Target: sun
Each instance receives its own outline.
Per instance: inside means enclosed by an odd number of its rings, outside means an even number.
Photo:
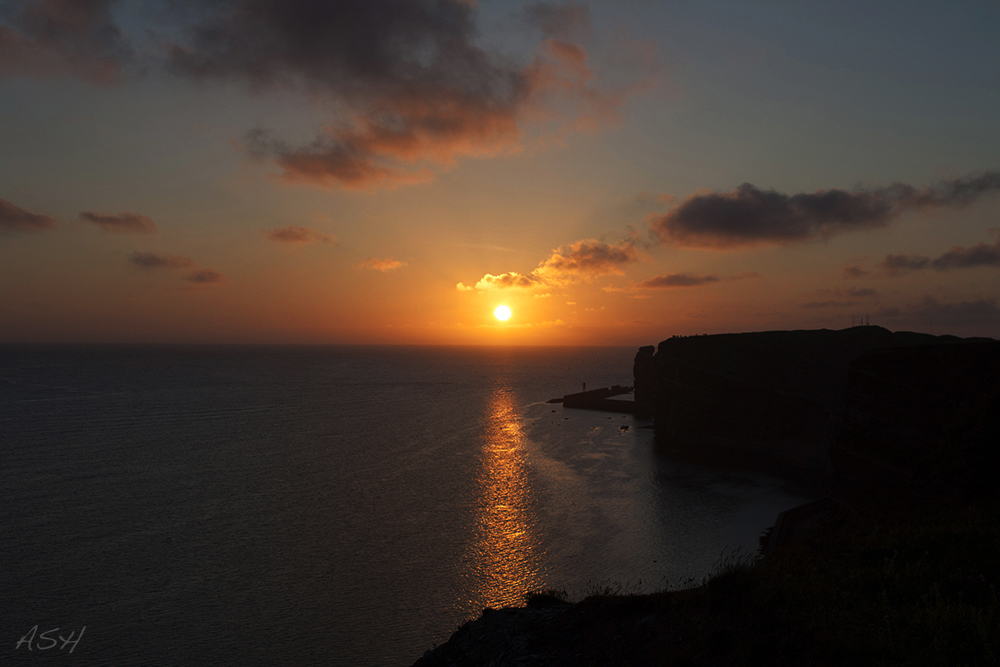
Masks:
[[[496,308],[494,312],[495,317],[500,321],[504,321],[508,320],[511,316],[511,312],[510,308],[504,305],[501,305]]]

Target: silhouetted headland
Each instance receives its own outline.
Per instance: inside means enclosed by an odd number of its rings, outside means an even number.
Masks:
[[[632,596],[596,595],[571,605],[558,590],[526,596],[527,607],[486,611],[416,663],[420,667],[443,665],[878,664],[991,664],[1000,653],[1000,494],[995,480],[1000,469],[1000,341],[899,332],[868,325],[839,331],[784,331],[671,338],[638,350],[633,367],[636,410],[654,417],[657,445],[666,456],[705,461],[719,460],[780,473],[826,496],[782,513],[775,527],[761,536],[762,558],[720,561],[713,575],[694,588]]]
[[[912,436],[914,423],[930,428],[930,414],[937,420],[922,439],[936,438],[962,418],[953,407],[980,401],[988,375],[974,370],[998,347],[996,341],[891,331],[875,326],[863,326],[842,330],[809,330],[675,337],[662,341],[654,352],[651,346],[639,349],[634,364],[636,410],[654,416],[657,441],[673,457],[705,461],[718,459],[784,475],[809,486],[813,492],[825,493],[832,478],[831,453],[845,427],[860,433],[858,419],[893,432],[896,439]],[[887,416],[870,410],[890,411],[895,420],[886,422]],[[910,412],[914,420],[902,418]]]

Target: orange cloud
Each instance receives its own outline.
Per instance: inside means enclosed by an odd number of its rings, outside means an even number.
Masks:
[[[498,275],[486,274],[476,283],[475,288],[480,290],[495,289],[524,288],[531,288],[543,284],[541,280],[533,274],[526,275],[515,272],[508,272]]]
[[[643,256],[640,250],[629,240],[624,240],[616,244],[611,244],[593,239],[583,239],[555,249],[550,257],[542,262],[533,273],[543,281],[551,283],[574,282],[581,280],[589,280],[602,275],[625,275],[619,266],[639,261]]]
[[[292,244],[297,244],[318,243],[330,245],[335,244],[336,240],[331,236],[316,231],[306,227],[292,225],[282,228],[278,228],[271,230],[261,230],[265,237],[272,242]]]
[[[623,275],[621,265],[639,261],[644,256],[629,238],[613,245],[594,239],[585,239],[556,248],[548,258],[540,263],[538,267],[528,274],[521,274],[513,271],[497,275],[487,274],[476,283],[476,288],[481,290],[518,288],[523,289],[553,285],[562,285],[591,280],[602,275]]]
[[[383,259],[369,258],[360,263],[356,264],[354,268],[358,269],[375,270],[383,272],[398,269],[407,263],[396,260],[391,257]]]
[[[307,147],[291,150],[259,127],[247,135],[247,146],[255,157],[271,157],[282,169],[282,182],[358,190],[383,189],[432,180],[436,169],[453,167],[460,159],[492,157],[521,151],[525,128],[541,128],[540,141],[561,140],[571,132],[591,132],[621,122],[620,110],[627,95],[622,91],[610,93],[590,84],[594,76],[587,64],[587,53],[577,45],[550,39],[543,42],[537,60],[511,78],[506,91],[486,97],[448,86],[428,85],[374,101],[347,126],[328,127]]]

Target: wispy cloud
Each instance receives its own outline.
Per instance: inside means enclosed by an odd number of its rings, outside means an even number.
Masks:
[[[128,257],[128,261],[138,268],[145,270],[167,270],[190,269],[196,266],[194,261],[189,257],[177,255],[134,251]],[[221,273],[211,269],[198,269],[184,276],[185,281],[199,285],[216,284],[226,281]]]
[[[223,275],[211,269],[204,269],[193,272],[184,279],[189,282],[201,284],[211,284],[223,282],[225,280]]]
[[[947,270],[959,268],[967,268],[983,266],[1000,266],[1000,241],[991,245],[979,243],[969,248],[965,248],[961,246],[955,246],[932,261],[933,268],[940,270]]]
[[[139,268],[146,269],[168,269],[189,268],[195,265],[194,261],[188,257],[170,254],[159,254],[151,252],[146,252],[134,251],[128,257],[128,261]]]
[[[355,265],[355,269],[372,270],[383,272],[394,270],[403,267],[407,263],[396,260],[392,257],[388,257],[383,259],[373,258],[369,258]]]
[[[0,198],[0,231],[32,232],[43,231],[55,227],[55,219],[43,213],[33,213],[21,208],[6,200]]]
[[[845,232],[882,228],[905,211],[945,207],[956,208],[968,205],[984,195],[1000,191],[1000,171],[988,171],[979,174],[945,181],[919,189],[906,184],[895,183],[888,187],[850,191],[835,189],[790,195],[771,190],[763,190],[747,182],[730,192],[697,192],[672,208],[665,214],[650,220],[650,229],[661,242],[671,245],[720,249],[768,244],[787,244],[827,238]]]
[[[845,301],[827,300],[829,301],[815,302],[809,302],[801,304],[799,308],[806,309],[818,309],[836,307],[844,307],[857,305],[857,302],[849,301]]]
[[[667,273],[636,283],[635,287],[639,289],[656,289],[686,287],[691,287],[719,281],[719,277],[712,275],[701,275],[685,273]]]
[[[155,234],[158,230],[152,219],[148,216],[129,212],[123,212],[117,215],[85,211],[78,214],[82,220],[97,226],[107,233],[130,234]]]
[[[610,285],[603,287],[602,291],[613,293],[624,293],[629,294],[631,298],[649,298],[648,291],[691,288],[723,281],[728,281],[759,278],[760,274],[756,272],[751,272],[725,277],[710,275],[681,272],[682,273],[666,273],[638,282],[631,282],[623,286]]]
[[[914,254],[898,254],[894,255],[887,255],[882,261],[878,263],[878,267],[886,273],[893,276],[925,268],[931,265],[930,258],[921,256]]]
[[[889,275],[894,276],[914,271],[931,268],[941,271],[949,271],[955,269],[982,267],[1000,267],[1000,240],[991,245],[982,242],[968,248],[961,246],[954,246],[950,249],[936,258],[932,258],[915,254],[904,254],[888,255],[878,264],[879,268]]]
[[[0,78],[14,76],[54,77],[73,76],[98,84],[110,84],[119,80],[122,66],[132,60],[132,50],[114,21],[110,9],[117,0],[33,0],[12,2],[0,12],[8,24],[0,26]]]
[[[845,279],[856,279],[864,277],[870,274],[870,272],[860,265],[846,265],[842,270],[842,274]]]
[[[816,294],[822,297],[828,297],[824,300],[807,302],[798,306],[803,309],[814,309],[829,308],[853,306],[857,305],[858,301],[844,299],[861,299],[872,298],[878,296],[878,292],[871,288],[852,287],[847,289],[822,289],[816,290]]]
[[[333,237],[316,231],[307,227],[291,226],[269,230],[261,230],[265,237],[272,242],[288,244],[300,244],[317,243],[329,245],[335,245],[337,240]]]

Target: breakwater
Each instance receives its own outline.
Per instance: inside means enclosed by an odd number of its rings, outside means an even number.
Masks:
[[[635,401],[616,399],[612,397],[631,394],[634,387],[615,385],[615,386],[602,388],[565,395],[560,401],[564,408],[584,409],[632,414],[635,413]]]

